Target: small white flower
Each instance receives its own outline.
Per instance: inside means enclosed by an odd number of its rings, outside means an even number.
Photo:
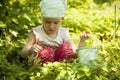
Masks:
[[[39,76],[40,76],[40,72],[37,72],[36,75]]]

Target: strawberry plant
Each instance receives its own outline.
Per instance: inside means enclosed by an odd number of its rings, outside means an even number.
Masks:
[[[104,3],[104,0],[96,2],[96,0],[68,0],[68,9],[66,13],[65,19],[63,22],[63,27],[65,27],[69,28],[71,37],[74,43],[77,44],[80,34],[85,31],[89,31],[91,34],[90,38],[86,41],[85,46],[86,47],[97,47],[99,51],[99,57],[97,61],[99,65],[96,69],[91,70],[87,65],[82,65],[78,62],[78,58],[74,58],[71,62],[63,61],[65,62],[59,62],[49,63],[51,62],[41,65],[37,64],[33,65],[31,65],[32,58],[27,58],[25,59],[21,58],[21,50],[24,45],[26,42],[28,35],[28,30],[38,25],[42,24],[39,5],[40,0],[31,1],[27,0],[1,0],[0,3],[0,56],[0,80],[53,80],[119,80],[120,78],[120,53],[119,55],[120,49],[120,40],[119,42],[120,34],[119,36],[120,30],[120,19],[119,0],[113,0],[113,3],[111,0],[107,0],[108,3]],[[115,16],[115,12],[113,4],[117,6],[116,16]],[[115,22],[117,27],[115,31]],[[115,36],[113,38],[114,30],[115,32]],[[116,17],[116,21],[115,21],[115,17]],[[110,4],[111,6],[108,5]]]

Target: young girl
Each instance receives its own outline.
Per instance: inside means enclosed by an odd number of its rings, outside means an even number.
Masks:
[[[29,38],[25,46],[23,47],[21,56],[24,58],[28,56],[35,55],[35,57],[41,59],[41,63],[51,62],[58,61],[62,61],[66,59],[66,54],[68,60],[71,60],[76,50],[73,47],[73,45],[70,38],[69,31],[67,28],[63,28],[62,29],[61,24],[64,19],[64,15],[67,5],[65,0],[42,0],[40,4],[41,8],[41,13],[42,17],[43,25],[38,26],[29,31],[31,32],[30,33]],[[89,36],[89,34],[85,33],[81,35],[78,45],[78,48],[83,47],[85,41]]]

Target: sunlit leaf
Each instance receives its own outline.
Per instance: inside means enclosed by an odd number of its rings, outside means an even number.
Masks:
[[[31,21],[31,19],[25,12],[24,17],[29,21]]]
[[[18,20],[14,18],[12,18],[12,21],[17,24],[18,24]]]
[[[0,26],[1,28],[5,28],[6,26],[6,24],[1,21],[0,22]]]
[[[9,30],[12,35],[16,37],[17,37],[18,33],[18,32],[10,30]]]

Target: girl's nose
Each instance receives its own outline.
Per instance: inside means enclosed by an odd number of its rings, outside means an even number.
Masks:
[[[54,28],[54,24],[51,24],[50,27],[52,30]]]

